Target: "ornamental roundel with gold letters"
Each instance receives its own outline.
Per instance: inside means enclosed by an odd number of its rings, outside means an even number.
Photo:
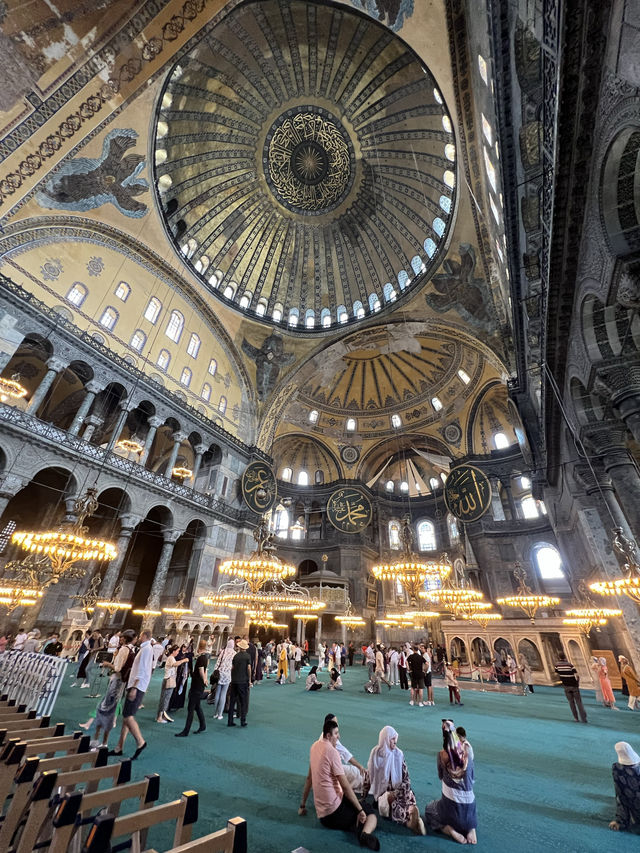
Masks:
[[[353,487],[343,487],[333,492],[327,501],[327,517],[333,527],[344,533],[354,534],[362,532],[370,524],[372,516],[372,505],[366,494],[360,489]]]
[[[481,469],[471,465],[463,464],[452,469],[448,475],[444,487],[444,494],[446,506],[453,515],[463,522],[473,522],[482,517],[491,505],[492,491],[490,481]]]
[[[242,477],[242,492],[245,503],[254,513],[261,514],[269,511],[275,503],[277,495],[277,482],[273,471],[269,465],[261,461],[253,461],[246,468]]]

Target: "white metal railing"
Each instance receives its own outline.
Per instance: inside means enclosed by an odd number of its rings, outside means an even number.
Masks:
[[[52,713],[68,664],[68,659],[32,652],[8,651],[0,654],[0,695],[6,695],[18,705],[25,704],[29,710],[35,710],[38,716]]]

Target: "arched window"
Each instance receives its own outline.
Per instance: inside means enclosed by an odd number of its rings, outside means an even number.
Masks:
[[[391,492],[395,491],[394,490],[394,481],[392,480],[388,480],[385,485],[386,491]]]
[[[442,401],[441,403],[440,399],[436,396],[431,399],[431,401],[432,405],[435,411],[438,412],[442,410],[443,406]]]
[[[218,408],[219,413],[223,415],[226,413],[227,404],[227,400],[225,396],[221,396],[219,401]]]
[[[464,385],[469,384],[470,380],[470,379],[469,375],[462,369],[457,370],[457,374],[460,379],[463,383]]]
[[[383,288],[383,295],[386,302],[391,302],[395,301],[396,297],[396,292],[391,283],[387,282]]]
[[[538,518],[540,513],[539,512],[536,500],[530,495],[528,495],[521,500],[520,503],[523,515],[525,519],[529,519]]]
[[[192,376],[192,372],[189,368],[185,367],[182,371],[180,379],[180,383],[186,387],[189,387],[191,380]]]
[[[544,580],[548,580],[565,579],[565,575],[561,556],[557,548],[548,543],[540,543],[535,545],[533,551],[535,560],[540,578]]]
[[[397,275],[397,278],[400,289],[404,290],[409,282],[409,276],[406,270],[400,270]]]
[[[371,312],[374,313],[379,311],[381,307],[380,299],[377,294],[371,293],[369,296],[369,307]]]
[[[408,493],[409,489],[409,485],[407,481],[401,481],[400,486],[400,491],[404,493]]]
[[[166,336],[175,342],[179,342],[184,326],[184,317],[178,310],[173,310],[171,313],[170,318],[165,331]]]
[[[187,347],[187,354],[195,358],[197,357],[201,343],[201,341],[198,335],[193,332],[190,337],[189,343]]]
[[[243,309],[247,309],[250,304],[250,295],[246,291],[241,297],[239,301],[239,307]]]
[[[362,319],[365,315],[365,311],[362,302],[357,299],[353,304],[353,312],[355,318]]]
[[[202,399],[208,402],[210,400],[212,389],[210,384],[205,383],[202,388],[201,395],[200,395]]]
[[[431,551],[437,548],[435,526],[432,522],[425,520],[419,523],[417,527],[418,545],[420,551]]]
[[[440,487],[440,483],[437,477],[431,477],[429,481],[430,486],[432,490],[438,489]]]
[[[235,293],[235,289],[233,285],[229,283],[225,287],[222,295],[228,299],[233,299]]]
[[[327,308],[323,308],[321,312],[320,319],[322,327],[326,328],[331,325],[331,311]]]
[[[446,186],[452,189],[455,185],[455,176],[454,172],[450,170],[446,170],[443,174],[443,180]]]
[[[275,511],[274,522],[274,528],[277,537],[286,539],[288,535],[289,523],[289,512],[281,506]]]
[[[170,354],[166,349],[162,349],[159,354],[156,363],[159,369],[166,371],[170,363]]]
[[[256,309],[256,314],[259,316],[264,316],[266,312],[267,305],[267,301],[262,297],[258,302]]]
[[[272,318],[274,322],[281,322],[283,315],[283,307],[281,303],[276,303],[272,311]]]
[[[211,359],[209,364],[208,371],[210,375],[214,376],[216,375],[217,367],[217,362],[215,359]]]
[[[123,281],[121,281],[118,285],[115,292],[116,297],[125,302],[130,294],[131,288],[129,284]]]
[[[449,214],[451,210],[451,198],[445,195],[441,195],[439,201],[440,206],[445,213]]]
[[[117,322],[119,315],[116,309],[112,307],[107,307],[102,314],[99,323],[105,328],[109,330],[113,330]]]
[[[160,300],[155,297],[152,297],[149,302],[146,309],[144,315],[145,319],[154,324],[157,320],[161,310],[162,306]]]
[[[532,489],[531,488],[531,481],[528,477],[524,476],[520,476],[520,485],[521,489],[526,490]]]
[[[316,424],[318,420],[319,414],[317,410],[314,410],[310,411],[308,419],[311,424]]]
[[[436,217],[433,221],[433,229],[436,234],[440,237],[444,234],[445,228],[445,223],[440,217]]]
[[[299,315],[299,311],[295,308],[291,308],[289,314],[288,322],[290,326],[295,327],[298,325]]]
[[[284,467],[281,474],[281,479],[286,482],[290,482],[292,477],[292,469],[288,467]]]
[[[144,332],[140,330],[136,330],[133,335],[130,342],[130,347],[139,352],[141,352],[146,342],[147,337]]]
[[[451,143],[446,143],[444,150],[445,156],[449,161],[454,162],[455,160],[455,146]],[[447,174],[445,171],[445,176]],[[446,176],[445,181],[446,183]]]
[[[389,545],[392,550],[400,550],[400,526],[399,521],[393,520],[389,522],[388,529]]]
[[[357,428],[357,423],[356,419],[352,418],[348,418],[346,422],[346,431],[351,432],[355,431]]]
[[[315,313],[313,309],[308,309],[305,314],[305,328],[315,328]]]
[[[422,259],[418,254],[412,258],[411,262],[411,266],[413,271],[415,275],[418,275],[425,271],[426,267]]]
[[[460,537],[459,529],[455,517],[451,514],[447,514],[447,523],[449,535],[449,539],[452,544],[459,541]]]
[[[493,439],[496,449],[504,449],[509,447],[509,441],[504,432],[499,432],[494,435]]]
[[[396,429],[401,427],[402,423],[402,421],[400,415],[396,414],[392,414],[391,417],[391,426]]]
[[[347,323],[349,318],[348,313],[344,305],[339,305],[336,310],[336,314],[338,323],[342,324]]]
[[[324,483],[324,471],[319,469],[315,471],[315,484],[319,485]]]
[[[81,282],[75,282],[67,294],[66,298],[69,302],[79,308],[83,304],[88,292],[87,288]]]
[[[478,54],[478,64],[480,75],[485,85],[488,85],[488,73],[487,64],[481,54]]]
[[[309,476],[307,470],[301,470],[298,475],[297,484],[301,486],[309,486]]]
[[[426,254],[431,258],[433,257],[436,251],[436,244],[432,238],[426,238],[423,243]]]

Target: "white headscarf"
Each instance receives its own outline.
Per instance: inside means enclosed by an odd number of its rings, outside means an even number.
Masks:
[[[618,761],[621,765],[632,766],[640,763],[640,757],[627,742],[619,742],[615,744],[615,749],[618,757]]]
[[[390,782],[393,789],[399,786],[402,780],[402,771],[404,760],[403,752],[397,748],[391,749],[388,742],[393,738],[397,738],[399,734],[390,726],[385,726],[380,732],[378,746],[373,748],[370,754],[367,767],[371,785],[370,792],[376,800],[388,790]]]

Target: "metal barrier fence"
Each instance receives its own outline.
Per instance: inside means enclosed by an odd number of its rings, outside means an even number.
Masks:
[[[29,710],[35,710],[38,716],[51,714],[69,663],[67,659],[33,652],[8,651],[0,654],[0,695],[7,695],[9,699],[14,699],[18,705],[25,704]]]

